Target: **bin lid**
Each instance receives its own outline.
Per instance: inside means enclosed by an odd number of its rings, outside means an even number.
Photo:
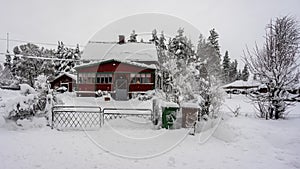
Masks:
[[[182,102],[181,107],[188,108],[196,108],[194,109],[200,108],[199,104],[198,103],[186,102],[184,103],[183,104]]]
[[[162,107],[169,108],[177,108],[178,110],[179,106],[177,103],[171,102],[162,101],[161,104]]]

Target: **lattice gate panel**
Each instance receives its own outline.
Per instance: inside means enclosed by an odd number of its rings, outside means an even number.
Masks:
[[[68,129],[91,129],[100,128],[102,125],[102,116],[101,110],[97,111],[81,110],[82,108],[79,110],[70,110],[63,108],[58,108],[60,109],[52,110],[52,128],[61,129],[59,130]]]

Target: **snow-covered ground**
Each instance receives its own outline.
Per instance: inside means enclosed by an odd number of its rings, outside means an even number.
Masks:
[[[225,113],[217,128],[208,130],[194,136],[188,135],[189,129],[169,130],[155,130],[148,121],[133,117],[125,119],[112,120],[105,123],[104,127],[96,131],[57,131],[45,126],[47,120],[34,118],[32,123],[27,120],[19,121],[24,127],[18,127],[13,124],[6,124],[0,128],[0,168],[4,169],[61,168],[117,168],[223,168],[273,168],[300,168],[300,106],[299,102],[291,111],[290,116],[287,120],[268,120],[256,119],[253,114],[254,110],[248,99],[241,95],[233,95],[232,99],[227,98],[222,109]],[[68,100],[68,104],[83,105],[105,104],[98,99],[90,98],[75,98],[71,95],[65,95],[60,98]],[[107,105],[147,107],[152,107],[148,102],[107,102]],[[235,109],[239,105],[241,116],[233,117],[228,108]]]

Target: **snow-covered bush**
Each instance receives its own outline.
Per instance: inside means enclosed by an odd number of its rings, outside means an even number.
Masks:
[[[47,111],[51,110],[52,102],[52,95],[51,97],[47,95],[48,88],[47,79],[45,76],[41,75],[37,79],[35,83],[36,90],[27,84],[20,84],[20,91],[3,90],[0,92],[6,96],[7,97],[3,101],[0,113],[4,116],[5,119],[10,120],[16,121],[19,119],[30,118],[35,115],[39,114],[49,113],[44,111],[46,110],[45,109],[48,104]]]
[[[106,97],[104,96],[108,97],[111,97],[109,93],[107,92],[109,91],[105,91],[99,90],[95,92],[97,98],[98,97]]]
[[[21,84],[21,90],[19,91],[2,90],[1,93],[8,97],[3,100],[3,101],[1,113],[4,117],[6,119],[15,121],[33,116],[35,113],[34,111],[37,98],[37,94],[35,93],[33,88],[26,84],[24,85]]]

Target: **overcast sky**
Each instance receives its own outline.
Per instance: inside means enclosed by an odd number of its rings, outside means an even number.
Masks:
[[[300,0],[180,0],[182,1],[168,0],[158,1],[130,0],[126,1],[122,0],[21,0],[0,0],[1,9],[0,12],[0,38],[6,38],[6,32],[9,32],[11,39],[17,39],[35,42],[55,43],[59,40],[72,45],[79,44],[84,46],[94,35],[98,31],[112,24],[122,18],[137,14],[148,13],[158,13],[170,15],[189,23],[207,37],[210,29],[214,27],[220,36],[220,43],[222,55],[227,49],[231,57],[239,59],[245,46],[253,47],[256,41],[258,44],[262,44],[266,24],[269,23],[271,18],[287,15],[293,16],[300,21]],[[6,51],[6,42],[0,39],[0,52]],[[17,44],[13,42],[10,43],[11,48]],[[149,20],[145,19],[143,23],[145,26]],[[149,27],[148,31],[152,31],[153,27]],[[3,61],[4,56],[0,55]],[[143,32],[144,30],[135,30]],[[174,30],[178,30],[177,26]]]

